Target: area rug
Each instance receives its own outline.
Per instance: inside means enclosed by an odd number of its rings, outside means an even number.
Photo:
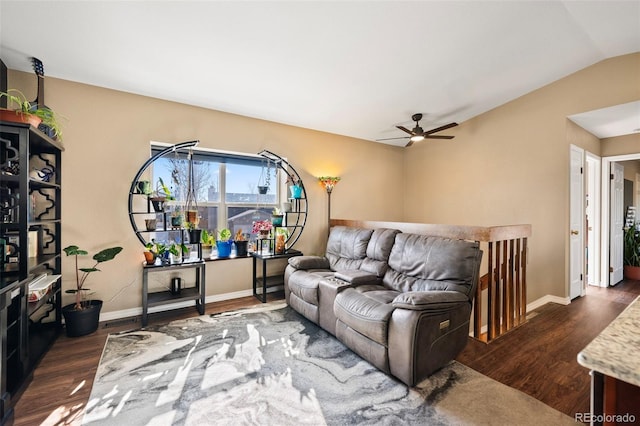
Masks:
[[[506,425],[574,424],[573,419],[518,391],[501,384],[455,361],[412,389],[381,372],[352,352],[336,339],[283,304],[270,304],[259,308],[218,315],[202,316],[138,330],[109,335],[104,349],[82,424],[103,425],[343,425],[360,424],[391,425],[461,425],[465,424]]]

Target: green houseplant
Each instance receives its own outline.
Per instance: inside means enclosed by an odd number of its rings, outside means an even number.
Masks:
[[[231,231],[227,228],[222,228],[224,229],[219,230],[217,234],[216,246],[218,251],[218,258],[225,258],[230,257],[233,240],[231,239],[232,235]]]
[[[32,105],[26,98],[24,94],[16,89],[9,89],[5,92],[0,92],[0,99],[4,97],[8,100],[8,104],[9,109],[4,109],[0,110],[0,119],[8,121],[29,123],[35,127],[37,127],[41,124],[45,126],[51,130],[54,139],[62,139],[62,133],[60,123],[60,117],[51,109],[47,107],[40,107]]]
[[[625,228],[624,239],[624,275],[627,279],[640,280],[640,233],[635,225]]]
[[[113,247],[102,250],[94,254],[92,258],[95,262],[94,266],[87,268],[79,268],[79,257],[88,255],[87,251],[81,249],[75,245],[71,245],[63,249],[66,255],[75,257],[76,279],[76,287],[65,292],[76,294],[74,303],[64,306],[62,310],[65,320],[67,336],[72,337],[76,337],[85,335],[94,332],[98,327],[100,310],[103,302],[100,300],[89,300],[86,296],[86,292],[91,290],[83,286],[91,273],[101,271],[97,268],[100,263],[109,261],[113,259],[122,251],[122,247]]]

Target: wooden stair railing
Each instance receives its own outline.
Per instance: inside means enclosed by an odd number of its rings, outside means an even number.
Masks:
[[[359,227],[368,229],[383,228],[399,229],[400,231],[446,238],[464,239],[479,242],[484,254],[482,268],[487,271],[479,280],[474,301],[474,320],[473,337],[487,343],[526,322],[527,288],[526,276],[528,240],[531,235],[531,224],[486,227],[395,222],[363,221],[336,219],[331,219],[329,225]],[[482,309],[486,305],[486,312]]]

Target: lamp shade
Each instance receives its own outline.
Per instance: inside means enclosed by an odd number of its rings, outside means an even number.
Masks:
[[[318,178],[319,182],[321,183],[328,193],[331,193],[335,185],[339,182],[341,178],[340,177],[322,176]]]

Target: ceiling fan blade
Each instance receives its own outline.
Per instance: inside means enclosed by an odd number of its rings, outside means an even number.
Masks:
[[[431,135],[425,134],[424,137],[426,139],[453,139],[454,137],[454,136],[436,135]]]
[[[409,147],[413,145],[414,142],[413,142],[410,138],[408,142],[405,146],[405,147]]]
[[[403,126],[395,126],[399,129],[411,135],[414,135],[414,133],[410,130]]]
[[[453,122],[455,123],[450,123],[446,125],[424,132],[424,135],[430,135],[430,134],[439,132],[459,125],[458,124],[458,123]]]
[[[406,136],[408,137],[396,137],[390,138],[376,139],[376,141],[394,140],[401,139],[407,139],[410,137]]]

